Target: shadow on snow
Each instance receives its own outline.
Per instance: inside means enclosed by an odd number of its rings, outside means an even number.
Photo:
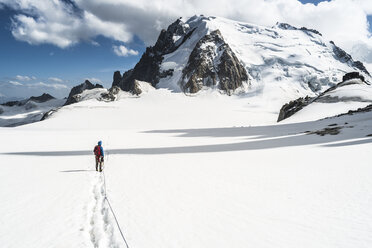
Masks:
[[[320,145],[324,147],[331,147],[348,146],[372,143],[372,137],[366,137],[370,131],[369,126],[364,129],[354,127],[353,124],[350,116],[343,117],[345,118],[328,119],[320,121],[278,125],[267,126],[249,127],[217,128],[196,129],[158,130],[148,131],[144,133],[172,134],[182,139],[201,137],[207,137],[211,139],[221,137],[240,137],[245,141],[225,144],[215,144],[205,145],[183,146],[156,147],[115,149],[110,149],[106,152],[111,155],[117,154],[126,155],[150,155],[173,154],[205,153],[242,151],[268,149],[286,147],[313,145]],[[92,150],[82,150],[78,151],[40,151],[20,152],[2,153],[8,155],[45,156],[71,156],[92,155]],[[329,135],[321,136],[314,134],[308,134],[305,132],[315,131],[334,126],[341,127],[341,133],[337,135]]]

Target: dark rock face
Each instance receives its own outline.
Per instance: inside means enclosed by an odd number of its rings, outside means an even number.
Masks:
[[[307,96],[304,98],[299,98],[284,105],[282,107],[279,114],[277,122],[279,122],[291,116],[296,113],[302,109],[310,103],[311,103],[314,98],[311,98]]]
[[[2,104],[1,105],[10,107],[15,106],[22,106],[21,103],[22,105],[22,101],[10,101]]]
[[[234,90],[241,86],[243,82],[248,81],[248,76],[245,69],[229,46],[224,40],[219,30],[216,30],[199,40],[189,57],[188,63],[184,69],[181,82],[181,87],[185,92],[194,93],[198,92],[203,86],[215,86],[218,84],[220,89],[229,92]]]
[[[40,96],[36,97],[33,96],[28,99],[31,101],[41,103],[46,102],[50,100],[55,99],[54,97],[49,94],[45,93]]]
[[[365,80],[364,76],[363,76],[358,72],[352,72],[345,74],[343,77],[343,82],[347,81],[348,80],[355,79],[359,79],[363,82],[365,82]]]
[[[78,102],[79,102],[80,97],[78,95],[82,93],[84,90],[88,90],[96,88],[103,88],[103,86],[99,84],[93,85],[90,81],[86,80],[84,83],[79,85],[72,88],[64,106]]]
[[[351,58],[353,57],[344,51],[344,50],[337,46],[336,47],[335,43],[332,41],[329,42],[333,45],[333,50],[335,54],[335,58],[341,61],[341,62],[346,63],[355,68],[356,68],[365,73],[368,75],[370,75],[370,74],[361,61],[355,61]]]
[[[122,78],[121,73],[120,75],[120,71],[115,71],[113,77],[113,85],[115,85],[119,84]]]
[[[0,115],[4,113],[4,111],[0,106]]]
[[[160,73],[160,65],[163,60],[163,56],[169,53],[173,52],[189,38],[193,31],[183,24],[182,26],[183,22],[179,19],[169,26],[167,30],[162,30],[155,45],[153,46],[147,47],[145,52],[142,56],[140,60],[134,68],[124,73],[124,74],[120,81],[116,80],[114,74],[114,81],[112,86],[119,86],[122,90],[131,92],[135,90],[135,80],[145,81],[151,83],[152,86],[154,86],[159,82],[160,78],[173,74],[170,70],[165,73]],[[183,37],[176,41],[172,40],[174,35]]]
[[[310,29],[305,27],[301,27],[300,30],[307,32],[311,32],[321,36],[323,35],[318,31],[314,29]]]

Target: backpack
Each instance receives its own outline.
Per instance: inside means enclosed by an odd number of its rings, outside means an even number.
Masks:
[[[97,157],[101,156],[101,151],[100,146],[96,145],[94,149],[94,153]]]

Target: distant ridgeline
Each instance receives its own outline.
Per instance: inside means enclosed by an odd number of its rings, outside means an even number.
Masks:
[[[161,31],[155,45],[147,47],[139,61],[134,67],[122,74],[118,71],[114,72],[112,86],[109,90],[98,84],[93,84],[87,80],[83,83],[71,89],[67,99],[58,100],[47,94],[20,101],[13,101],[2,104],[0,114],[11,111],[10,108],[18,108],[17,111],[27,111],[34,108],[42,108],[36,117],[29,119],[33,121],[43,120],[50,117],[58,108],[90,99],[95,99],[105,101],[115,101],[121,91],[128,92],[135,95],[140,95],[145,87],[164,88],[174,92],[182,92],[186,94],[198,94],[204,90],[214,90],[226,95],[241,94],[247,98],[260,96],[280,111],[278,121],[285,119],[311,103],[326,99],[337,99],[324,96],[330,91],[342,86],[345,81],[345,74],[363,82],[359,87],[369,87],[368,82],[372,81],[370,74],[361,61],[354,61],[351,56],[333,42],[325,40],[318,31],[304,27],[298,28],[285,23],[278,23],[272,27],[267,27],[240,22],[218,17],[207,16],[192,16],[188,21],[182,18],[178,19],[167,28]],[[0,126],[8,125],[17,125],[25,122],[10,123],[3,120],[0,115]],[[349,99],[359,100],[358,96]],[[56,103],[46,107],[52,101]]]

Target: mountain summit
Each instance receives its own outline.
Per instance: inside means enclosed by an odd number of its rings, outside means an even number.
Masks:
[[[218,17],[193,16],[189,19],[180,18],[170,25],[166,30],[162,30],[155,45],[148,47],[135,67],[122,75],[115,71],[113,86],[117,86],[126,91],[134,91],[136,86],[135,80],[145,81],[158,88],[167,88],[177,92],[196,93],[204,88],[214,88],[229,93],[239,91],[261,93],[270,98],[280,96],[287,100],[302,96],[313,95],[335,85],[346,72],[357,71],[369,78],[369,73],[361,62],[353,60],[351,56],[332,42],[325,40],[318,31],[304,27],[297,28],[285,23],[278,23],[272,27],[266,27],[240,22]]]

